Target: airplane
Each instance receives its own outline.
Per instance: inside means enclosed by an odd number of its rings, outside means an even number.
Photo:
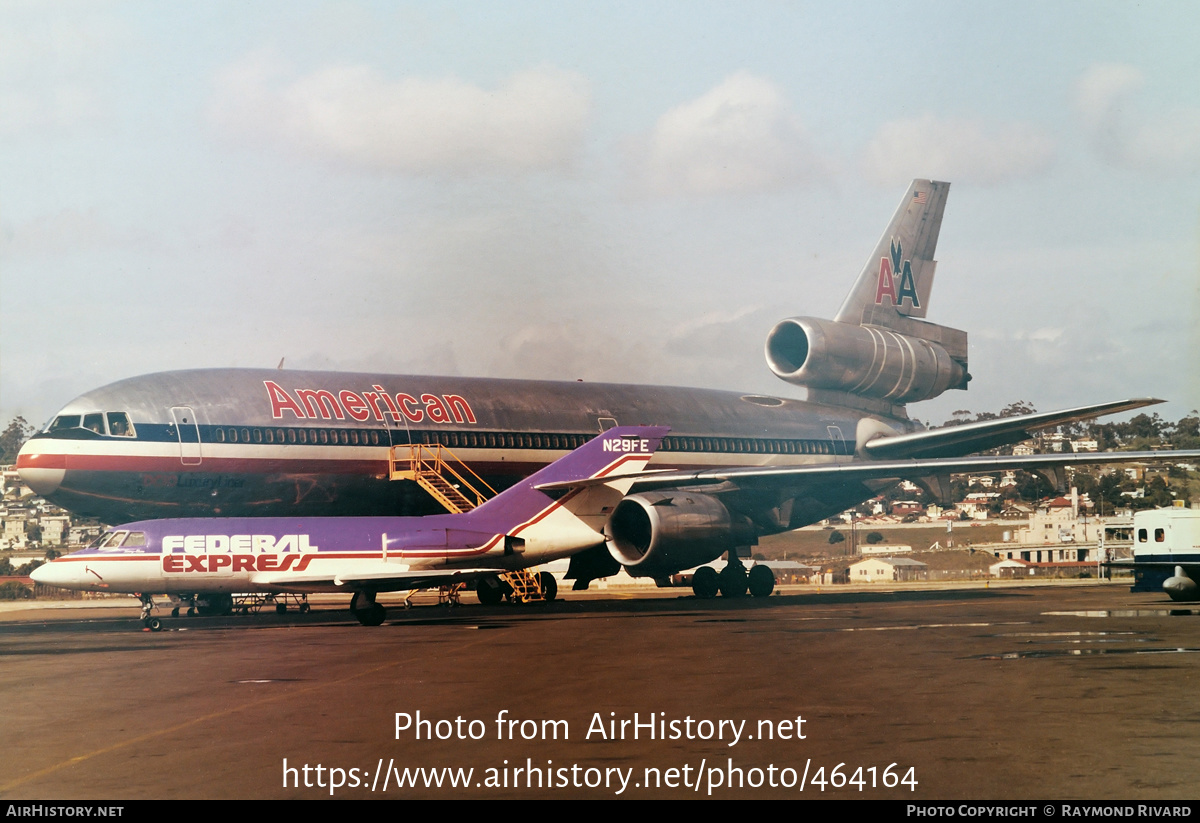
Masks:
[[[352,592],[351,611],[363,625],[378,626],[386,620],[386,609],[376,601],[378,593],[474,582],[480,602],[496,604],[505,595],[500,573],[524,569],[602,545],[604,521],[662,442],[667,427],[614,427],[476,508],[466,512],[418,517],[232,518],[172,519],[135,522],[108,529],[93,545],[40,566],[30,574],[37,583],[75,590],[138,594],[143,605],[142,621],[149,630],[160,631],[163,623],[151,614],[154,593],[204,601],[204,607],[220,613],[232,609],[233,593],[262,592],[271,593]],[[540,572],[537,581],[546,600],[554,599],[557,584],[549,572]]]
[[[1066,465],[1163,459],[1155,452],[974,458],[970,454],[1024,441],[1043,429],[1163,401],[1139,398],[930,429],[909,418],[906,406],[970,384],[966,332],[926,321],[936,264],[934,255],[950,184],[914,180],[833,320],[797,316],[781,320],[766,336],[765,355],[772,373],[807,392],[804,399],[680,387],[255,369],[216,369],[164,372],[120,381],[76,397],[22,447],[16,467],[31,490],[63,508],[107,522],[169,517],[419,515],[440,511],[439,504],[413,481],[391,479],[394,450],[421,444],[446,448],[493,486],[505,489],[617,424],[664,424],[671,428],[651,464],[668,473],[641,478],[605,528],[616,529],[608,544],[573,555],[568,576],[580,588],[625,566],[631,573],[662,576],[729,554],[720,593],[744,594],[748,572],[738,558],[763,535],[799,528],[846,510],[905,478],[944,498],[951,473],[1019,469],[1041,472],[1061,488]],[[692,584],[705,597],[716,591],[709,574]],[[1179,459],[1200,453],[1172,452]]]

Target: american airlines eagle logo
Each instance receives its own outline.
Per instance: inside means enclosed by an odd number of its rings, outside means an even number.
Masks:
[[[903,305],[903,301],[907,298],[913,308],[921,308],[912,271],[910,258],[902,260],[902,243],[893,238],[890,245],[890,260],[887,256],[881,258],[875,303],[883,306],[884,296],[890,297],[892,305],[899,308]]]

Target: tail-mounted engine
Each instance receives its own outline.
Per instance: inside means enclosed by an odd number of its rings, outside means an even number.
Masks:
[[[815,389],[831,390],[900,404],[934,398],[949,389],[965,389],[970,378],[967,368],[967,336],[965,332],[898,315],[893,311],[874,313],[868,309],[861,325],[803,317],[786,319],[777,324],[768,335],[765,348],[768,365],[776,375],[787,382]]]
[[[604,527],[609,552],[633,576],[661,577],[714,560],[732,547],[756,544],[757,538],[753,525],[734,516],[716,497],[688,492],[671,491],[635,494],[622,499]]]

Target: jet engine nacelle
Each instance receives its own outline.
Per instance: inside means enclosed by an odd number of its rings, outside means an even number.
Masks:
[[[935,397],[952,388],[965,388],[969,377],[965,365],[954,358],[940,342],[908,335],[883,326],[871,325],[857,326],[841,322],[801,317],[783,320],[774,327],[767,337],[765,349],[767,362],[774,373],[787,382],[817,389],[835,390],[896,403],[914,402]],[[932,329],[942,330],[932,324],[924,324]]]
[[[661,577],[714,560],[730,548],[757,542],[753,527],[747,522],[739,522],[716,497],[687,492],[671,491],[634,494],[623,499],[609,517],[604,531],[610,553],[633,576]]]

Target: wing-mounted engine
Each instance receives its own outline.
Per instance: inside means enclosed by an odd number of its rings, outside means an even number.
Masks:
[[[756,531],[749,521],[735,515],[715,497],[686,491],[664,491],[634,494],[623,499],[609,518],[604,530],[609,552],[633,576],[661,577],[714,560],[732,547],[757,543]]]
[[[864,312],[864,325],[802,317],[786,319],[775,326],[768,335],[765,348],[767,362],[774,374],[787,382],[816,389],[830,390],[900,404],[934,398],[949,389],[965,389],[970,378],[967,368],[967,336],[965,332],[902,316],[881,307]]]

